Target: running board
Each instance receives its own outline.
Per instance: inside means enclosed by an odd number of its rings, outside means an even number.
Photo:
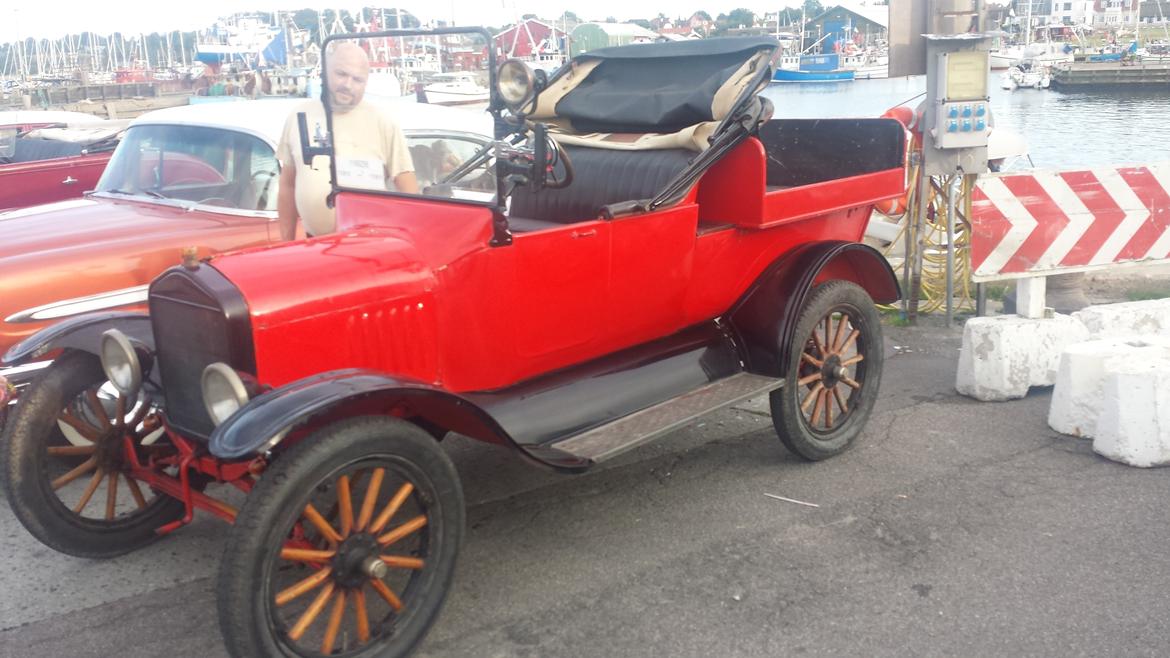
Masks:
[[[739,373],[714,382],[674,398],[631,414],[615,421],[548,445],[547,447],[595,463],[612,458],[624,452],[684,426],[702,416],[717,410],[776,389],[783,385],[783,380],[746,373]]]

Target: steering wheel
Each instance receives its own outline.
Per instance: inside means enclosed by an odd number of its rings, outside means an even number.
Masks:
[[[468,174],[476,169],[482,164],[487,162],[490,154],[495,146],[495,142],[488,142],[452,171],[435,181],[435,185],[447,185],[462,179]]]
[[[569,186],[572,182],[575,176],[575,170],[567,151],[550,136],[548,136],[547,141],[549,147],[548,152],[551,156],[550,160],[552,165],[549,174],[553,173],[558,162],[562,164],[564,169],[565,174],[563,178],[558,179],[547,175],[543,186],[550,189],[561,189]]]

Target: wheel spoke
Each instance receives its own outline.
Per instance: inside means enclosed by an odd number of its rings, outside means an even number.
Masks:
[[[832,391],[842,413],[847,413],[849,409],[847,404],[842,395],[840,387],[833,387]]]
[[[74,513],[81,514],[82,511],[89,502],[99,485],[104,476],[104,470],[99,467],[92,477],[83,493],[81,498],[77,504],[73,509]]]
[[[47,448],[48,455],[61,457],[64,456],[78,456],[91,455],[96,449],[96,445],[90,444],[91,445],[73,446],[51,446]]]
[[[315,620],[327,603],[333,592],[335,586],[333,582],[329,582],[325,586],[300,617],[293,627],[289,632],[289,637],[293,640],[299,640],[308,628]]]
[[[825,394],[824,416],[826,429],[831,429],[833,425],[833,421],[832,408],[834,400],[830,394],[828,389],[826,389]]]
[[[321,652],[326,655],[332,654],[337,636],[345,610],[346,594],[345,590],[339,590],[334,597],[334,602],[324,637],[322,641]]]
[[[75,415],[71,409],[65,408],[60,415],[59,419],[66,423],[85,438],[91,441],[95,441],[101,438],[102,434],[101,430],[94,427]]]
[[[836,352],[839,351],[842,340],[844,330],[847,324],[848,317],[846,314],[842,313],[838,322],[837,329],[834,335],[831,349]]]
[[[128,487],[139,509],[146,507],[146,501],[140,488],[136,480],[129,476],[126,476],[125,479]]]
[[[92,456],[84,462],[73,469],[57,478],[50,483],[53,490],[56,490],[75,480],[82,475],[96,467],[97,462],[96,458]]]
[[[839,349],[839,352],[844,352],[849,349],[860,336],[861,334],[860,330],[854,328]]]
[[[828,353],[832,353],[832,345],[830,337],[832,318],[831,314],[824,318],[824,346]]]
[[[385,547],[393,544],[423,527],[427,525],[427,517],[424,515],[419,515],[393,530],[379,537],[377,541],[381,546]]]
[[[363,643],[368,642],[370,637],[370,630],[364,588],[358,587],[354,592],[354,603],[358,636],[359,640]]]
[[[337,494],[341,521],[340,536],[348,537],[353,527],[353,508],[350,487],[350,480],[348,476],[344,475],[338,479]]]
[[[803,412],[807,412],[809,407],[812,402],[824,388],[823,382],[819,382],[808,393],[801,403],[801,409]]]
[[[343,539],[337,532],[321,515],[311,503],[306,505],[304,512],[304,516],[326,539],[335,544],[340,543]]]
[[[373,588],[396,612],[400,612],[403,608],[403,604],[384,582],[379,579],[373,578],[370,581]]]
[[[376,534],[382,531],[386,525],[398,510],[413,490],[413,483],[407,482],[399,489],[383,510],[374,521],[369,530],[370,534]]]
[[[417,558],[404,556],[390,555],[381,555],[380,558],[388,567],[418,570],[424,568],[424,560]]]
[[[300,562],[315,562],[322,563],[331,559],[336,555],[336,551],[332,550],[319,550],[295,548],[285,548],[281,550],[280,557],[285,560]]]
[[[799,386],[803,386],[815,381],[819,381],[823,379],[823,374],[819,371],[818,371],[799,379],[797,383]]]
[[[863,361],[865,357],[861,354],[858,354],[848,359],[841,362],[841,366],[847,367]]]
[[[817,368],[823,367],[824,362],[815,358],[807,352],[802,352],[801,356],[802,360]]]
[[[822,359],[828,356],[826,347],[821,340],[817,330],[814,329],[812,337],[814,344],[818,354]]]
[[[367,526],[371,518],[380,492],[381,484],[385,474],[385,468],[376,468],[372,474],[370,483],[367,490],[355,528],[356,531],[363,531]]]
[[[97,389],[92,389],[86,392],[87,400],[92,411],[96,418],[102,425],[102,429],[108,429],[112,427],[110,420],[107,413],[98,396]]]
[[[118,471],[109,473],[106,505],[105,510],[105,519],[109,521],[113,520],[115,514],[115,510],[117,494],[117,487],[119,476]]]
[[[308,577],[285,589],[278,593],[275,598],[275,602],[278,607],[282,606],[320,585],[331,575],[332,571],[331,567],[325,567]]]
[[[840,380],[843,383],[856,390],[860,389],[861,387],[860,383],[848,377],[841,377]]]
[[[811,423],[816,424],[817,420],[821,414],[821,411],[824,404],[827,393],[827,391],[823,386],[819,389],[810,419]]]

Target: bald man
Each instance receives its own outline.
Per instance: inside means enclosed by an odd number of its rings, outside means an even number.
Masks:
[[[407,143],[396,121],[382,110],[363,100],[369,73],[369,63],[365,51],[352,42],[345,41],[334,44],[327,57],[325,84],[333,114],[333,142],[337,165],[338,185],[346,187],[417,194],[419,190]],[[323,103],[316,98],[297,105],[286,121],[277,153],[281,166],[277,208],[281,235],[284,240],[294,240],[299,217],[308,236],[318,236],[336,231],[336,218],[332,208],[325,204],[330,190],[328,157],[317,155],[309,166],[303,160],[297,118],[297,113],[306,112],[310,140],[324,136],[326,127]]]

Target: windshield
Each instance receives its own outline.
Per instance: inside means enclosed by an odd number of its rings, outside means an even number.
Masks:
[[[341,189],[412,194],[486,203],[494,202],[496,187],[492,164],[493,121],[487,109],[490,100],[489,47],[483,34],[474,31],[457,34],[430,34],[423,36],[365,37],[361,35],[333,42],[327,52],[324,88],[315,91],[330,98],[337,184]],[[312,135],[317,119],[311,111],[306,118]],[[305,173],[320,176],[330,173],[325,169]]]
[[[279,172],[276,158],[272,148],[260,139],[236,131],[206,127],[169,125],[143,125],[130,128],[111,160],[97,186],[96,192],[156,199],[169,199],[211,206],[250,211],[276,211]]]

